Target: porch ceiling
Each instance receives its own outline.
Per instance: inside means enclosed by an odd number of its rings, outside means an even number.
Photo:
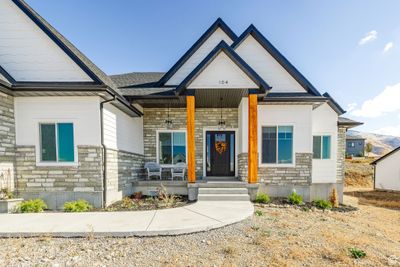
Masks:
[[[195,96],[195,104],[196,108],[217,108],[221,107],[220,99],[222,96],[222,108],[237,108],[242,98],[248,95],[248,89],[195,89],[193,90],[189,90],[188,93]],[[137,103],[141,105],[146,108],[165,107],[177,108],[180,107],[186,107],[186,95],[182,95],[178,96],[170,95],[172,96],[151,96],[131,98],[130,100],[134,103]]]

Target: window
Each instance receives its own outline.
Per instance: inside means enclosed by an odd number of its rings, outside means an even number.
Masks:
[[[185,132],[175,132],[158,132],[158,150],[159,154],[158,159],[160,164],[175,164],[181,162],[186,162],[186,136]]]
[[[44,123],[40,125],[41,162],[74,162],[74,146],[73,127],[73,123]]]
[[[316,159],[330,159],[331,149],[331,137],[329,136],[313,136],[313,158]]]
[[[293,126],[270,126],[266,127],[262,127],[262,163],[266,163],[275,164],[275,163],[282,164],[289,164],[293,163]]]

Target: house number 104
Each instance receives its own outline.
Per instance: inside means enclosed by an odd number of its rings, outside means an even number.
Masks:
[[[228,80],[219,80],[219,84],[228,84]]]

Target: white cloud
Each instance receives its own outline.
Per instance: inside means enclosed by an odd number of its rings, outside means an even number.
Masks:
[[[385,114],[400,111],[400,83],[390,86],[386,86],[384,90],[379,94],[373,98],[365,101],[360,108],[353,110],[350,114],[360,117],[375,118],[379,117]]]
[[[353,102],[355,103],[351,103],[347,105],[346,111],[349,112],[353,111],[357,106],[357,103]]]
[[[389,126],[378,129],[374,131],[373,132],[377,134],[390,135],[395,136],[399,136],[400,138],[400,125],[396,125],[398,126]]]
[[[383,50],[383,53],[385,53],[392,49],[394,45],[394,43],[392,42],[390,42],[386,44]]]
[[[377,36],[378,32],[374,30],[373,30],[369,32],[359,41],[359,45],[363,45],[376,39],[377,39]]]

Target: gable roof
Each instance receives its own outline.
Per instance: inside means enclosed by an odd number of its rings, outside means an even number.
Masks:
[[[329,93],[328,94],[327,92],[322,95],[328,99],[328,103],[331,108],[336,112],[337,112],[339,116],[347,112],[331,97]]]
[[[261,91],[260,93],[264,93],[272,88],[246,63],[225,41],[221,41],[203,60],[182,82],[176,89],[176,95],[181,94],[194,79],[215,59],[219,54],[219,53],[224,52],[244,73],[259,87]]]
[[[65,52],[84,72],[98,84],[103,84],[113,89],[116,89],[116,86],[108,76],[91,61],[51,25],[35,11],[23,0],[12,0],[27,16]]]
[[[157,86],[163,86],[180,68],[201,46],[218,28],[222,29],[233,41],[237,39],[237,36],[221,18],[218,18],[194,44],[190,48],[172,67],[159,81]]]
[[[165,72],[133,72],[129,73],[115,75],[111,75],[109,76],[114,83],[115,84],[120,88],[141,87],[146,87],[155,86],[158,81],[159,81],[161,77],[165,75]]]
[[[254,39],[258,41],[264,49],[266,49],[271,55],[290,75],[308,92],[314,95],[319,96],[321,95],[315,87],[295,68],[276,48],[263,36],[252,23],[234,42],[231,46],[235,49],[250,35],[252,35]]]
[[[370,163],[371,165],[375,165],[382,160],[400,151],[400,147],[397,148],[388,153],[376,160]]]

